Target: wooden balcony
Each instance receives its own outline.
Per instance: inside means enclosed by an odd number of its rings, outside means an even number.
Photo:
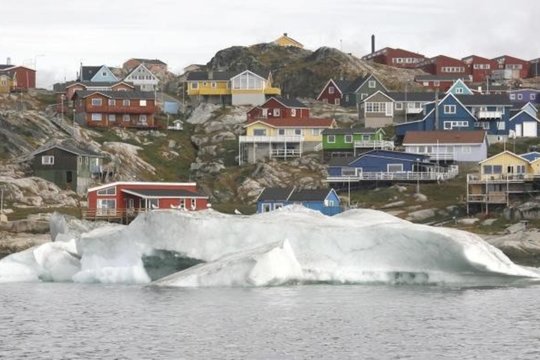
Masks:
[[[297,157],[301,157],[302,153],[303,152],[299,149],[272,149],[270,153],[270,156],[274,158],[286,158]]]
[[[480,184],[511,183],[519,183],[536,181],[540,181],[540,174],[487,174],[483,175],[475,174],[467,174],[467,183],[472,184]]]
[[[502,116],[504,114],[500,111],[488,111],[480,110],[476,112],[476,117],[479,119],[502,119]]]
[[[426,182],[447,180],[455,177],[458,173],[458,168],[457,167],[451,167],[447,172],[412,172],[414,171],[406,172],[361,172],[354,174],[338,176],[330,176],[325,180],[328,182],[345,182],[378,181],[421,181]]]
[[[382,149],[394,149],[394,142],[392,141],[380,140],[362,140],[360,141],[354,141],[354,147],[357,148]]]
[[[155,105],[149,105],[145,107],[135,106],[86,106],[84,110],[88,113],[116,114],[151,114],[155,113],[156,109]]]
[[[490,192],[486,194],[469,194],[466,200],[470,203],[481,203],[502,204],[506,204],[508,200],[507,193],[503,192]]]
[[[299,143],[304,141],[304,136],[239,136],[239,143]]]

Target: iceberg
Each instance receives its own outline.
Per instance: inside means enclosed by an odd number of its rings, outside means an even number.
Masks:
[[[196,212],[182,212],[174,210],[154,211],[142,214],[128,226],[108,225],[100,227],[90,226],[85,233],[78,224],[78,231],[70,231],[69,224],[54,225],[56,241],[0,259],[0,282],[13,281],[65,281],[134,284],[150,284],[154,286],[195,287],[230,286],[275,286],[293,284],[329,283],[336,284],[359,284],[380,283],[384,284],[495,285],[518,281],[537,281],[540,277],[540,270],[516,265],[500,251],[473,234],[454,229],[415,224],[376,210],[354,209],[332,217],[298,206],[289,206],[273,212],[248,216],[222,214],[212,210]],[[146,262],[152,258],[153,274],[160,274],[158,279],[151,275]],[[163,272],[158,269],[163,258]]]

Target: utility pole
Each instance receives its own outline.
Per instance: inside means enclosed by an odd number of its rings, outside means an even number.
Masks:
[[[0,222],[7,222],[7,218],[4,214],[4,205],[3,207],[4,201],[4,191],[5,185],[1,185],[3,186],[0,186]]]

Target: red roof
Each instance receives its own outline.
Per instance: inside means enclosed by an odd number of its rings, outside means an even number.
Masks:
[[[437,144],[435,143],[444,144],[478,144],[483,142],[485,137],[485,131],[481,130],[476,130],[474,131],[407,131],[403,141],[403,145],[414,144]]]
[[[330,127],[334,124],[335,120],[331,119],[317,118],[300,118],[290,117],[288,118],[277,118],[259,119],[255,119],[248,122],[246,126],[248,126],[254,123],[259,122],[266,124],[272,127]]]

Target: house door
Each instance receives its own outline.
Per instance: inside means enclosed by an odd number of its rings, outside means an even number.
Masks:
[[[520,124],[516,124],[515,127],[515,131],[516,137],[522,137],[523,135],[522,129],[522,125]]]
[[[385,106],[385,115],[387,116],[391,116],[389,117],[393,116],[393,104],[391,103],[386,103]]]
[[[537,123],[535,122],[524,122],[523,125],[523,136],[526,137],[536,137],[537,135]]]

